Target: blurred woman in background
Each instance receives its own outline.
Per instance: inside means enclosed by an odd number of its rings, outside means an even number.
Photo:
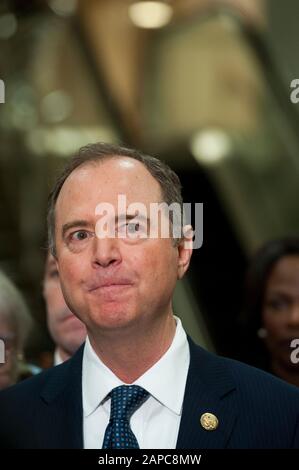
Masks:
[[[297,347],[298,354],[294,354],[294,345],[299,343],[299,320],[299,238],[287,238],[285,239],[271,241],[261,247],[252,260],[247,273],[245,296],[244,315],[247,344],[247,361],[257,366],[265,369],[290,383],[299,386],[299,351]]]
[[[0,390],[5,388],[28,376],[33,374],[25,364],[23,360],[25,343],[32,325],[32,321],[28,310],[24,300],[21,294],[18,290],[5,274],[0,269],[0,339],[3,341],[5,354],[4,363],[0,363]]]

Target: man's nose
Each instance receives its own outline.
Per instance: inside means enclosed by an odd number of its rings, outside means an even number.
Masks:
[[[106,267],[112,264],[116,265],[120,263],[122,258],[121,259],[121,254],[119,248],[119,242],[116,238],[108,237],[99,238],[96,236],[93,240],[93,244],[92,263],[94,267],[103,266],[101,267]]]

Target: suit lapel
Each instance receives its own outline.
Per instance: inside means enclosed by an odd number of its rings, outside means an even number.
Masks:
[[[236,419],[236,413],[234,404],[235,396],[235,386],[232,378],[225,365],[224,360],[205,351],[201,348],[195,345],[189,337],[190,353],[190,363],[185,392],[180,429],[177,444],[177,449],[203,449],[224,448],[226,447]],[[200,418],[205,413],[211,413],[217,417],[218,421],[218,427],[213,430],[206,430],[200,422]]]
[[[41,393],[42,411],[36,422],[42,421],[37,426],[37,431],[39,447],[44,448],[83,448],[83,427],[82,394],[82,367],[83,345],[68,363],[60,366],[56,366],[51,377],[47,382]]]

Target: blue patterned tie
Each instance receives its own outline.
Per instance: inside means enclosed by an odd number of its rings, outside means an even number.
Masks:
[[[148,396],[148,392],[141,387],[134,385],[127,386],[123,385],[113,389],[109,395],[111,398],[111,403],[110,420],[106,429],[102,449],[130,449],[139,448],[139,446],[136,438],[130,427],[130,423],[129,422],[132,415],[144,402]]]

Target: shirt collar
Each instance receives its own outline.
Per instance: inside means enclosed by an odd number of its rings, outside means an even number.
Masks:
[[[60,354],[58,349],[56,347],[54,354],[54,366],[56,366],[62,364],[64,362]]]
[[[133,383],[142,387],[151,395],[162,404],[178,415],[182,413],[182,408],[185,388],[190,360],[190,355],[188,341],[180,319],[175,316],[176,324],[176,330],[174,338],[171,345],[164,355],[148,370]],[[109,369],[105,365],[96,354],[87,337],[84,349],[83,360],[82,385],[83,395],[83,407],[84,415],[87,416],[95,411],[112,389],[124,383]]]

